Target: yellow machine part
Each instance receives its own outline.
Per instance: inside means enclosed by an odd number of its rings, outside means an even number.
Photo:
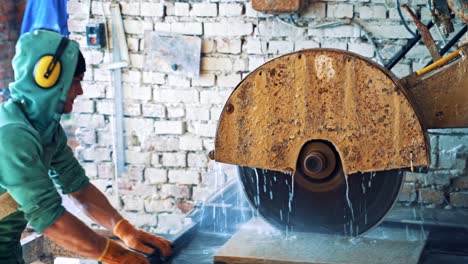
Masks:
[[[332,49],[312,49],[292,53],[273,60],[256,69],[241,82],[230,96],[221,114],[216,135],[214,157],[216,161],[244,166],[287,172],[295,172],[299,154],[303,145],[312,140],[322,140],[330,142],[334,145],[341,159],[344,172],[348,174],[425,166],[429,164],[428,146],[423,126],[406,92],[397,79],[385,69],[373,62],[356,54]]]

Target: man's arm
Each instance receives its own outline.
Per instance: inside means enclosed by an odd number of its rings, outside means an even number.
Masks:
[[[85,187],[78,191],[69,194],[69,195],[75,203],[78,206],[83,209],[87,216],[100,225],[107,229],[112,231],[117,223],[123,219],[123,218],[113,207],[108,200],[92,183],[88,183]]]
[[[171,243],[163,238],[146,232],[136,228],[121,216],[112,206],[107,199],[92,183],[88,183],[87,185],[78,191],[69,194],[74,202],[79,206],[81,206],[86,214],[97,223],[109,230],[111,230],[130,247],[148,255],[153,254],[156,247],[160,250],[163,256],[169,256],[171,253]]]
[[[65,211],[62,216],[57,219],[53,224],[43,231],[44,236],[45,235],[58,245],[62,247],[82,255],[82,256],[94,259],[98,259],[104,251],[106,246],[106,238],[102,237],[97,234],[81,221],[71,214]]]

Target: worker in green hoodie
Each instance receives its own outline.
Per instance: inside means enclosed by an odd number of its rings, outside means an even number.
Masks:
[[[171,245],[167,240],[134,227],[113,208],[105,197],[90,181],[68,146],[65,133],[59,122],[62,114],[72,112],[74,98],[83,93],[81,85],[85,70],[85,62],[77,43],[51,31],[38,30],[21,36],[17,43],[15,56],[12,62],[15,74],[15,81],[10,84],[11,100],[0,104],[0,263],[23,263],[20,237],[27,224],[62,247],[86,257],[112,264],[123,263],[139,264],[148,262],[146,255],[151,255],[158,249],[164,257],[171,254]],[[126,244],[126,246],[100,236],[77,218],[65,210],[58,190],[67,195],[82,208],[87,215],[97,223],[110,230]]]

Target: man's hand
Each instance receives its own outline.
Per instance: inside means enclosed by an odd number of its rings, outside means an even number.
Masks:
[[[146,257],[142,255],[132,251],[126,249],[114,241],[110,240],[107,240],[107,244],[105,249],[101,255],[98,260],[103,262],[107,264],[150,264]]]
[[[161,237],[148,233],[142,230],[138,229],[131,225],[128,221],[124,219],[118,222],[114,228],[114,234],[116,235],[126,243],[126,245],[133,249],[137,250],[146,254],[150,255],[155,252],[155,248],[159,249],[164,257],[171,255],[171,243],[165,239]]]

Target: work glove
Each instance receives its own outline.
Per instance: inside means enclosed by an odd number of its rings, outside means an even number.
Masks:
[[[99,261],[109,264],[150,264],[146,257],[141,254],[126,249],[120,245],[116,242],[109,239],[107,241],[106,247],[102,253],[98,260]]]
[[[152,255],[156,249],[159,249],[163,256],[168,257],[171,253],[171,243],[167,240],[163,238],[146,232],[131,225],[127,220],[123,219],[116,224],[114,228],[114,234],[120,238],[129,247],[140,252],[144,253],[148,255]]]

